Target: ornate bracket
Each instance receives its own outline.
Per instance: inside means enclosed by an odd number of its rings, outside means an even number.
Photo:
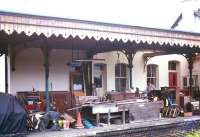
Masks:
[[[144,60],[144,70],[145,72],[146,68],[148,62],[152,57],[147,56],[143,56]]]
[[[128,61],[128,66],[129,68],[133,68],[133,59],[135,55],[136,52],[134,51],[123,50],[120,52],[124,53],[124,54],[126,57]]]
[[[189,75],[189,93],[191,97],[193,93],[192,90],[193,81],[192,77],[193,63],[195,59],[196,55],[195,53],[190,53],[188,54],[183,54],[183,56],[187,59],[188,63]]]
[[[165,55],[168,53],[161,51],[154,51],[151,53],[144,53],[143,57],[144,59],[144,71],[145,71],[148,61],[152,58],[156,56]]]
[[[50,53],[52,49],[48,47],[48,43],[47,40],[44,40],[44,45],[41,49],[43,55],[44,63],[44,67],[49,67],[49,61]]]
[[[26,46],[25,45],[21,47],[10,47],[10,52],[11,66],[11,70],[14,71],[16,70],[15,64],[16,66],[15,62],[16,64],[16,56],[21,52],[27,48],[25,48]]]
[[[186,59],[188,63],[188,67],[189,71],[193,69],[193,63],[196,57],[196,54],[195,53],[191,53],[189,54],[182,54]]]
[[[124,53],[128,61],[128,66],[130,75],[129,80],[130,88],[132,89],[133,88],[132,83],[132,73],[133,63],[133,59],[135,55],[136,52],[134,51],[122,50],[122,53]]]

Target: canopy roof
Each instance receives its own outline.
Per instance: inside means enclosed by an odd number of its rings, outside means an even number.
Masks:
[[[117,41],[122,41],[123,43],[132,42],[138,44],[142,42],[151,45],[152,43],[161,45],[180,46],[195,47],[199,47],[200,43],[200,34],[198,33],[183,32],[179,31],[169,30],[150,28],[131,26],[114,24],[111,24],[95,22],[76,20],[60,18],[41,16],[29,15],[16,13],[0,12],[0,31],[3,31],[9,35],[15,33],[19,34],[24,33],[28,36],[36,35],[40,36],[42,34],[48,38],[53,36],[57,37],[61,36],[66,39],[70,37],[78,37],[81,39],[95,39],[97,42],[101,39],[105,40],[109,40],[110,42]]]

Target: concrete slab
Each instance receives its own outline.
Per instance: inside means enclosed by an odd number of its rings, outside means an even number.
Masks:
[[[200,121],[200,116],[193,116],[191,117],[187,117],[169,118],[164,118],[151,120],[141,121],[137,121],[123,125],[113,125],[102,127],[98,127],[91,129],[73,129],[58,131],[48,131],[33,133],[29,134],[28,137],[82,137],[95,136],[100,133],[111,132],[116,131],[120,131],[131,130],[141,128],[145,128],[159,126],[163,126],[173,124],[177,124],[182,123],[188,121]]]

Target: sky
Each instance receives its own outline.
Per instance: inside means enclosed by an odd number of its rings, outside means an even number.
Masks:
[[[135,26],[140,26],[158,28],[162,28],[169,29],[173,23],[176,19],[180,13],[182,9],[181,4],[185,1],[191,1],[189,0],[97,0],[39,0],[0,0],[0,10],[5,11],[24,13],[38,15],[61,17],[75,19],[94,21],[101,22],[120,24],[130,25]]]

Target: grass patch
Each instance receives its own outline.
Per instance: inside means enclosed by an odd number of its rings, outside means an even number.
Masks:
[[[186,137],[200,137],[200,129],[186,133]]]

